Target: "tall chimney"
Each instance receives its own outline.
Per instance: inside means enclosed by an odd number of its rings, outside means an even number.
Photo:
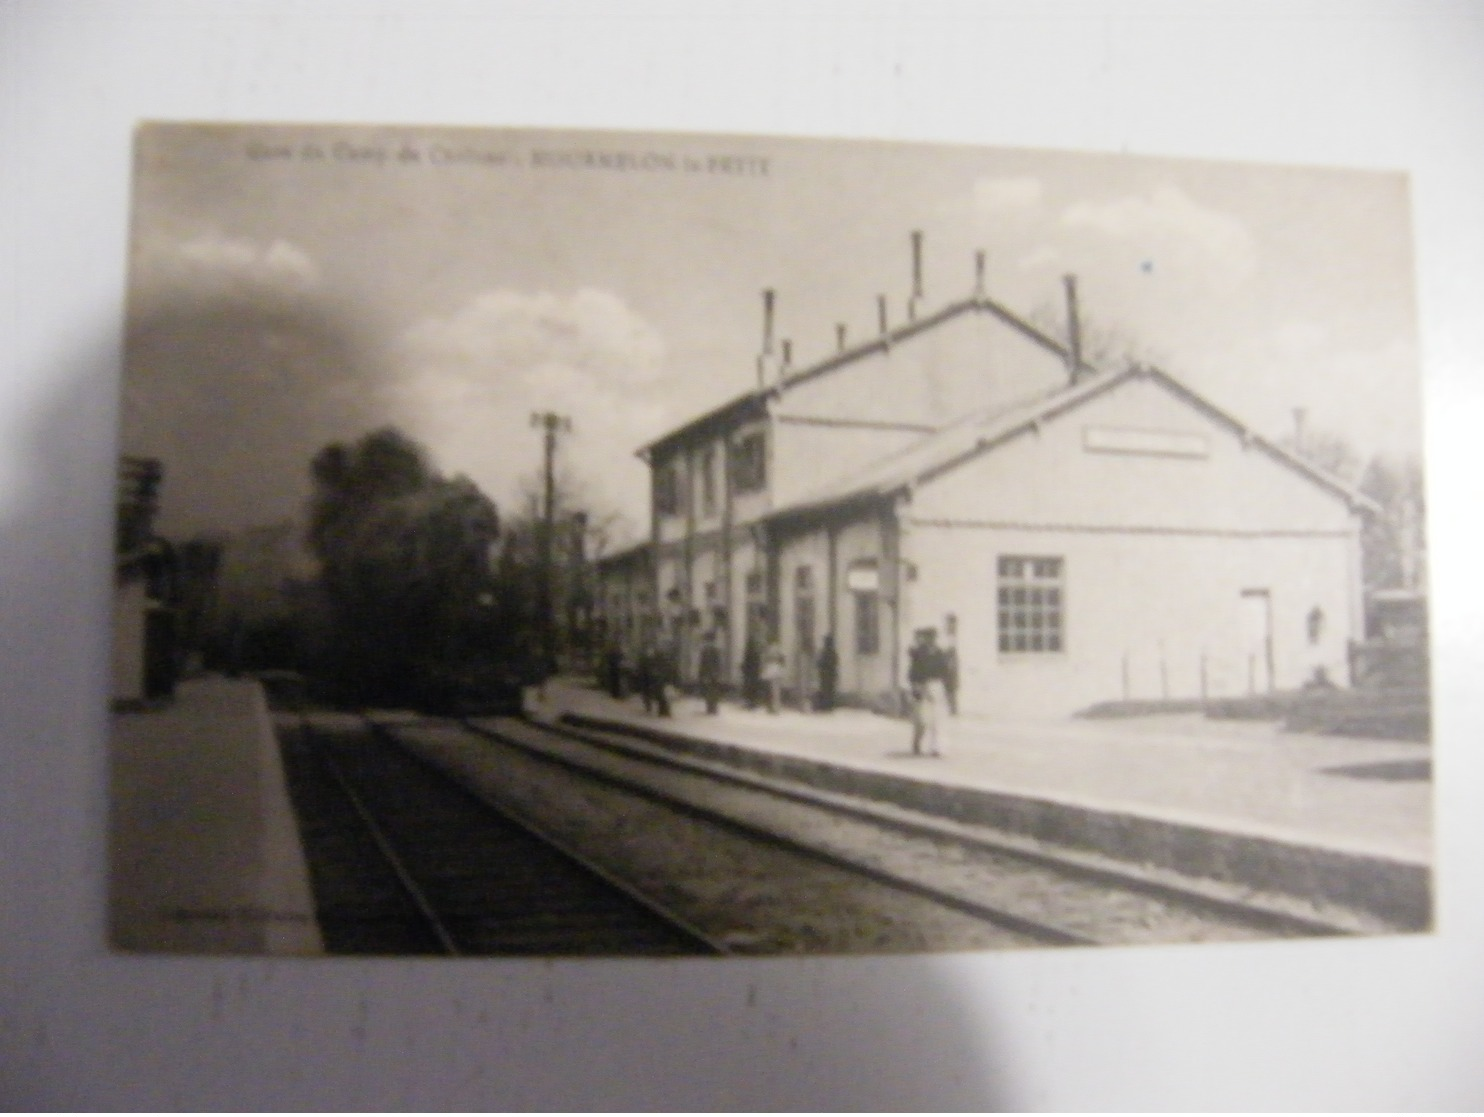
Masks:
[[[1082,341],[1077,292],[1077,277],[1070,273],[1063,277],[1066,296],[1067,310],[1068,345],[1068,362],[1071,382],[1075,384],[1082,374]]]
[[[785,338],[781,343],[782,358],[780,372],[788,369],[791,364],[792,353],[791,344],[791,340]]]
[[[919,230],[914,230],[911,234],[912,266],[912,294],[908,304],[908,318],[915,320],[919,304],[923,298],[922,257],[923,233]]]
[[[877,298],[879,330],[880,334],[885,335],[888,333],[888,324],[887,297],[883,294],[879,294]]]
[[[837,348],[842,351],[846,348],[846,323],[840,322],[836,324],[837,344]]]
[[[985,292],[986,254],[982,249],[975,252],[975,284],[974,291],[976,296],[983,296]]]
[[[759,389],[765,387],[768,378],[770,359],[773,351],[775,306],[775,290],[765,288],[762,293],[763,299],[763,332],[761,349],[757,361],[757,376]]]

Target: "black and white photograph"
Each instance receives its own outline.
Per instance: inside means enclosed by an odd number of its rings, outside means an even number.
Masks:
[[[182,954],[600,956],[900,954],[1418,934],[1433,928],[1433,770],[1421,389],[1408,176],[1400,172],[881,141],[603,131],[153,122],[135,132],[119,450],[109,707],[108,932],[115,950]]]

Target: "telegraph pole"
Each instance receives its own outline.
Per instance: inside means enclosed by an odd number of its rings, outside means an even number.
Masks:
[[[543,461],[544,501],[539,539],[538,613],[540,618],[543,670],[553,673],[556,663],[555,570],[554,554],[556,502],[555,481],[555,463],[559,434],[572,430],[570,418],[548,411],[531,414],[531,426],[541,428],[543,432]]]

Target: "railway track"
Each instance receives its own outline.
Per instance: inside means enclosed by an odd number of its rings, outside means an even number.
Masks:
[[[462,724],[424,720],[383,723],[384,730],[491,801],[517,801],[580,848],[593,850],[613,874],[628,879],[731,948],[751,951],[949,949],[1003,946],[1213,941],[1340,933],[1344,929],[1297,915],[1149,881],[1038,851],[1015,849],[952,824],[908,817],[902,811],[669,754],[658,746],[617,733],[574,730],[511,719],[478,719]]]
[[[1359,913],[1335,909],[1321,912],[1303,900],[1141,866],[1084,850],[1051,847],[1030,838],[909,808],[859,794],[844,793],[675,750],[647,735],[581,725],[545,726],[566,738],[645,764],[687,773],[816,809],[820,821],[836,815],[929,843],[929,863],[945,859],[931,856],[932,850],[949,853],[948,861],[979,857],[1003,879],[1047,873],[1072,903],[1071,923],[1083,924],[1087,902],[1116,901],[1125,894],[1167,903],[1173,910],[1187,911],[1210,931],[1253,932],[1263,938],[1385,933],[1388,927]],[[1107,909],[1098,915],[1092,941],[1121,941],[1118,913]],[[1143,910],[1130,928],[1140,940],[1147,920],[1161,913]],[[1065,934],[1067,941],[1087,941],[1087,933],[1081,929]],[[806,827],[800,841],[810,847],[820,843]],[[855,860],[859,851],[847,846],[841,853]],[[904,876],[911,879],[918,870],[909,867]]]
[[[301,822],[322,933],[330,953],[569,955],[676,955],[718,953],[726,948],[640,895],[577,852],[510,810],[500,811],[359,719],[342,715],[303,715],[279,729],[291,792]]]

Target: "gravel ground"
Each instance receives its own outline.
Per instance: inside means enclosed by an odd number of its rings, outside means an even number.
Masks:
[[[614,754],[518,721],[489,723],[518,740],[725,815],[899,879],[904,879],[968,902],[1007,912],[1083,939],[1105,944],[1123,944],[1255,940],[1275,937],[1271,929],[1137,891],[1133,891],[949,838],[914,834],[822,806],[815,806],[709,777]]]
[[[947,906],[803,855],[763,844],[728,827],[676,811],[642,795],[581,778],[521,751],[452,725],[410,722],[389,727],[399,740],[502,807],[526,818],[738,953],[840,953],[1002,949],[1040,944],[1031,937],[1005,930]],[[550,737],[519,722],[514,727]]]

